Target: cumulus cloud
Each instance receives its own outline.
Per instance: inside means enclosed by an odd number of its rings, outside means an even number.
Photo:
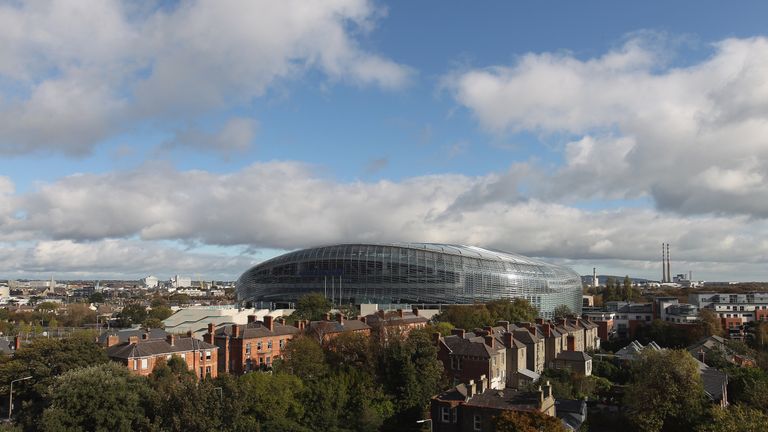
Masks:
[[[51,0],[40,2],[4,3],[0,8],[0,152],[21,153],[39,150],[77,155],[87,153],[100,141],[150,120],[190,122],[211,111],[226,114],[229,110],[246,107],[278,81],[295,77],[310,69],[318,69],[332,81],[348,82],[354,85],[373,85],[388,89],[403,87],[412,72],[408,67],[362,49],[355,39],[370,28],[381,12],[367,0],[343,0],[328,2],[283,1],[267,5],[260,1],[194,1],[150,9],[115,0],[90,0],[79,2]]]
[[[547,199],[621,199],[651,196],[658,208],[688,214],[735,214],[768,217],[768,184],[762,180],[768,169],[768,82],[768,39],[760,38],[728,39],[714,44],[712,56],[689,66],[669,67],[665,61],[670,55],[635,39],[597,58],[580,59],[569,53],[525,54],[512,65],[462,71],[446,77],[446,84],[458,102],[470,110],[486,130],[499,135],[526,131],[552,136],[576,137],[564,144],[564,165],[544,168],[553,173],[537,184],[532,193]]]
[[[173,241],[197,244],[283,250],[337,242],[370,241],[422,241],[473,244],[520,252],[528,255],[580,262],[622,259],[640,266],[655,265],[660,242],[673,243],[676,262],[699,263],[696,272],[707,262],[742,262],[757,266],[768,258],[768,222],[743,216],[733,217],[714,216],[684,217],[648,209],[588,210],[515,195],[517,170],[474,177],[459,175],[436,175],[407,178],[400,181],[340,182],[320,176],[310,166],[292,162],[258,163],[228,175],[201,171],[179,171],[166,167],[149,166],[138,170],[107,174],[80,174],[43,185],[34,191],[13,195],[6,223],[0,225],[0,242],[43,241],[47,249],[36,249],[33,262],[40,263],[57,254],[68,255],[67,248],[87,250],[100,246],[99,255],[132,243]],[[95,258],[81,262],[82,269],[97,263]],[[136,263],[126,260],[123,265],[127,273]]]
[[[186,251],[158,242],[117,239],[107,239],[94,242],[75,242],[70,240],[48,241],[39,241],[31,243],[0,243],[0,259],[2,263],[0,269],[5,277],[15,278],[38,277],[50,277],[73,279],[80,278],[123,278],[136,279],[152,274],[162,277],[169,277],[168,272],[211,278],[232,279],[255,262],[247,256],[230,256]]]

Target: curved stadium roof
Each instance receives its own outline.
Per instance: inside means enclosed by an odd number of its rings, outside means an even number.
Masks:
[[[565,304],[575,311],[581,310],[581,280],[579,275],[567,268],[517,254],[473,246],[429,243],[359,243],[324,246],[290,252],[261,263],[246,271],[238,280],[237,289],[239,301],[272,302],[292,302],[308,292],[319,292],[343,303],[463,304],[489,301],[494,299],[522,297],[530,300],[547,317],[558,304]]]

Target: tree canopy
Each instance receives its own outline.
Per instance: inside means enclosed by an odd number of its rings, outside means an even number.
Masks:
[[[295,319],[322,320],[327,312],[329,312],[332,306],[331,302],[320,293],[311,293],[300,297],[296,304],[295,310],[292,316]]]

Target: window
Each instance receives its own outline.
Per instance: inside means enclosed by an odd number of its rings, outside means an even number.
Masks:
[[[209,350],[206,350],[205,352],[205,356],[206,360],[211,360],[212,354],[213,353]]]
[[[449,423],[450,421],[450,409],[447,407],[441,407],[441,421],[444,423]]]
[[[461,358],[456,356],[452,356],[451,359],[451,368],[454,370],[461,370],[462,368],[462,360]]]
[[[141,369],[143,370],[148,368],[148,359],[144,358],[145,359],[141,359]]]
[[[206,376],[210,376],[211,374],[211,366],[206,366],[205,370],[206,374]]]
[[[482,424],[481,423],[481,419],[480,415],[474,415],[473,418],[473,422],[474,430],[476,431],[480,431],[481,429]]]
[[[280,339],[279,342],[279,348],[282,349],[283,349],[285,344],[285,340],[284,339]]]
[[[261,351],[262,349],[262,343],[263,342],[259,341],[257,343],[257,351]]]
[[[271,362],[270,356],[266,356],[266,365],[269,366],[270,366]]]
[[[138,360],[134,360],[133,363],[133,370],[138,370]]]
[[[452,419],[452,423],[457,423],[457,410],[458,409],[454,408],[452,410],[451,408]]]
[[[251,343],[247,343],[246,346],[246,352],[245,350],[246,355],[250,355],[251,351]]]
[[[267,343],[267,347],[268,349],[272,349],[273,345],[273,342],[270,338]]]

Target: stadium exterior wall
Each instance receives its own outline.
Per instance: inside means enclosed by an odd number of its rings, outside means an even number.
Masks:
[[[303,295],[313,292],[322,293],[337,304],[470,304],[505,298],[526,298],[537,307],[543,316],[549,318],[557,305],[566,305],[573,311],[580,314],[582,303],[582,286],[580,276],[571,269],[515,254],[470,246],[422,243],[404,243],[400,244],[344,244],[311,248],[287,253],[259,264],[246,271],[237,281],[236,289],[239,302],[294,302]]]

